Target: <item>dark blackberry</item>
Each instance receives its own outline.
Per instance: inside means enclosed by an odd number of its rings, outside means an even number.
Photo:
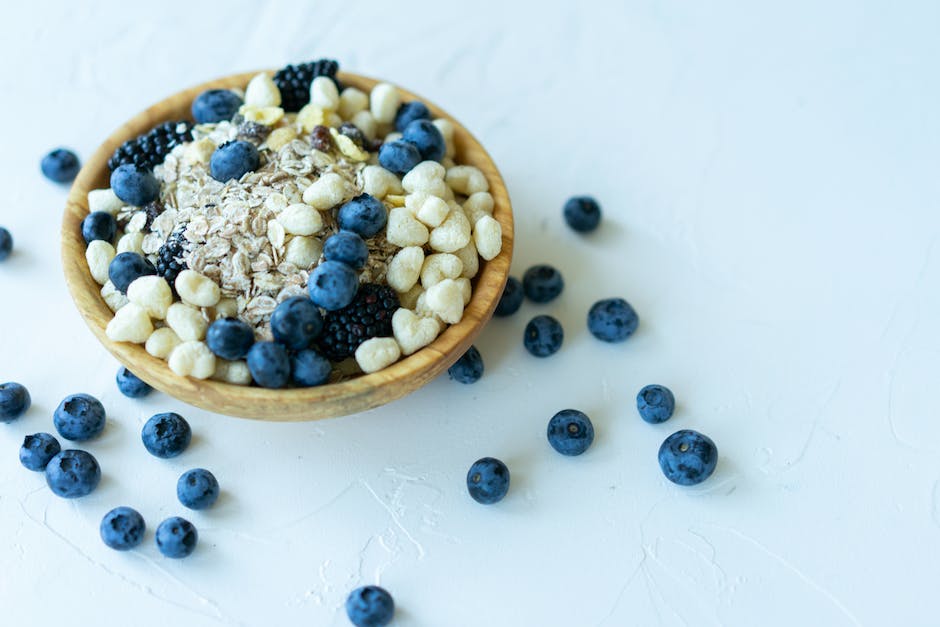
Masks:
[[[338,130],[339,133],[348,137],[360,148],[368,151],[371,147],[371,143],[361,129],[349,122],[343,122]]]
[[[149,203],[142,208],[146,215],[145,230],[149,231],[154,221],[165,209],[163,205],[158,199]]]
[[[186,250],[187,241],[183,235],[187,225],[183,224],[176,228],[168,237],[166,241],[159,250],[156,265],[157,274],[165,278],[170,285],[174,286],[177,276],[184,270],[188,269],[188,265],[181,259]]]
[[[310,137],[310,141],[313,148],[324,153],[328,153],[334,148],[334,142],[331,134],[326,126],[318,125],[313,128]]]
[[[310,86],[314,78],[321,76],[326,76],[332,79],[339,90],[340,86],[335,77],[338,67],[338,62],[328,59],[319,60],[296,65],[288,65],[277,72],[273,79],[280,91],[282,100],[282,108],[288,112],[297,112],[310,102]]]
[[[354,355],[357,348],[366,340],[375,337],[387,337],[392,335],[391,319],[394,313],[399,307],[399,300],[395,291],[388,287],[370,283],[361,285],[353,302],[345,308],[328,313],[325,318],[324,327],[319,340],[320,350],[333,361],[340,361]]]
[[[272,128],[259,123],[250,121],[242,121],[237,128],[237,139],[248,141],[256,145],[263,143],[270,133]]]
[[[161,164],[172,149],[178,145],[192,140],[192,125],[186,121],[171,121],[156,126],[147,133],[125,142],[115,151],[108,162],[108,166],[111,171],[124,164],[133,164],[141,168],[151,170],[157,165]]]

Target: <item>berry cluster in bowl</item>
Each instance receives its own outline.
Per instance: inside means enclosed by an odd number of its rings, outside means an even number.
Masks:
[[[243,89],[205,90],[191,103],[192,120],[168,121],[118,147],[109,161],[111,187],[88,192],[89,213],[82,223],[88,268],[114,314],[105,331],[110,340],[140,344],[178,375],[272,388],[319,385],[382,369],[431,343],[447,326],[461,321],[482,263],[500,254],[503,236],[485,174],[476,167],[455,162],[454,125],[447,119],[434,119],[424,102],[404,101],[396,86],[380,82],[368,92],[338,82],[336,61],[320,60],[254,76]]]

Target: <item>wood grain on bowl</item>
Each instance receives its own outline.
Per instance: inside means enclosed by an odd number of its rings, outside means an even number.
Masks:
[[[100,295],[100,287],[91,276],[84,257],[85,245],[81,235],[81,221],[88,214],[87,195],[90,190],[109,186],[108,158],[121,143],[145,132],[163,121],[189,118],[191,101],[203,90],[215,88],[243,88],[255,73],[246,73],[214,80],[180,92],[150,107],[117,129],[97,150],[85,164],[70,190],[62,224],[62,258],[66,281],[82,317],[99,340],[122,364],[155,388],[192,405],[221,414],[272,421],[305,421],[356,413],[393,401],[419,388],[443,372],[465,352],[491,317],[507,279],[513,250],[513,218],[509,196],[499,171],[481,144],[458,122],[445,112],[425,99],[400,88],[404,100],[419,99],[426,103],[434,115],[454,122],[457,163],[476,166],[486,175],[495,204],[493,215],[502,227],[502,252],[488,263],[481,260],[480,271],[475,279],[472,298],[460,323],[450,326],[430,345],[379,372],[339,383],[310,388],[274,390],[180,377],[172,372],[164,361],[149,355],[141,345],[113,342],[106,337],[105,329],[113,314]],[[339,73],[339,79],[345,84],[368,92],[378,80],[349,73]]]

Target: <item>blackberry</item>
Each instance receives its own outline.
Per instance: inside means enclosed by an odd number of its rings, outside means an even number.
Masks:
[[[273,79],[280,91],[282,100],[282,107],[287,112],[297,112],[310,102],[310,86],[314,78],[321,76],[326,76],[332,79],[339,90],[340,86],[335,77],[338,67],[338,62],[328,59],[319,60],[296,65],[288,65],[277,72]]]
[[[327,314],[319,341],[320,350],[333,361],[340,361],[352,356],[361,343],[373,337],[387,337],[392,335],[391,319],[394,313],[399,307],[399,300],[397,295],[390,287],[369,283],[361,285],[353,302],[346,307]]]
[[[334,147],[334,142],[331,134],[326,126],[320,125],[316,125],[312,130],[310,137],[311,144],[314,149],[328,154]]]
[[[192,140],[192,124],[186,121],[170,121],[156,126],[147,133],[125,142],[116,150],[108,162],[108,167],[112,171],[124,164],[133,164],[141,168],[151,170],[157,165],[161,164],[172,149],[178,145]]]
[[[177,276],[184,270],[188,269],[188,265],[182,260],[182,256],[186,251],[186,241],[183,234],[187,225],[183,224],[173,231],[159,250],[156,265],[157,274],[163,277],[173,288]]]

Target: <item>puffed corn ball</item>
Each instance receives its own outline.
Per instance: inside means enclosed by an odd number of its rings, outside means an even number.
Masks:
[[[489,216],[485,216],[476,221],[473,231],[473,240],[480,257],[486,260],[490,260],[496,257],[500,253],[502,244],[502,238],[501,227],[498,221]]]
[[[350,120],[358,113],[365,110],[369,107],[369,96],[364,92],[354,87],[347,87],[340,93],[338,112],[341,117],[346,120]]]
[[[464,202],[462,207],[471,225],[475,225],[478,220],[485,216],[492,216],[494,205],[494,200],[492,196],[489,192],[476,192],[468,197]]]
[[[335,83],[329,77],[323,76],[318,76],[313,79],[310,88],[310,102],[315,105],[327,111],[335,111],[339,108],[340,100],[340,95]]]
[[[297,138],[297,131],[291,126],[283,126],[273,130],[268,137],[265,143],[272,151],[276,152]]]
[[[244,101],[245,105],[257,107],[279,107],[281,104],[281,95],[279,89],[271,77],[266,73],[259,73],[250,80],[246,88]]]
[[[253,122],[267,126],[273,126],[283,118],[285,113],[281,107],[275,106],[256,106],[245,104],[239,108],[238,113],[247,121]]]
[[[85,253],[85,257],[91,274],[95,281],[101,285],[106,284],[109,280],[109,265],[116,255],[115,249],[109,242],[102,240],[94,240],[88,244]]]
[[[287,243],[284,258],[285,261],[292,264],[300,269],[307,269],[319,260],[322,253],[322,243],[316,237],[294,236]]]
[[[250,385],[252,381],[251,374],[246,362],[242,360],[234,361],[230,361],[216,358],[215,369],[212,379],[238,385]]]
[[[420,275],[422,285],[426,290],[446,279],[455,279],[460,277],[463,269],[461,260],[453,254],[439,253],[427,256],[422,267]]]
[[[461,273],[461,277],[471,279],[476,276],[479,270],[479,256],[472,238],[468,245],[453,253],[461,260],[463,269]]]
[[[440,226],[447,217],[451,210],[450,205],[441,197],[430,195],[424,192],[417,192],[406,197],[406,206],[408,206],[408,201],[413,198],[412,204],[415,217],[424,224],[433,228]]]
[[[199,307],[211,307],[217,304],[221,297],[221,291],[219,285],[207,277],[195,271],[187,269],[180,272],[175,282],[176,291],[184,302]]]
[[[127,297],[130,302],[143,308],[150,318],[161,320],[165,318],[168,309],[173,302],[173,296],[170,286],[163,277],[154,275],[140,277],[133,281],[127,289]]]
[[[145,343],[153,331],[153,326],[150,318],[145,309],[133,303],[128,303],[116,312],[113,319],[109,322],[106,328],[106,336],[113,341],[122,342]]]
[[[277,217],[277,221],[282,225],[286,233],[294,235],[313,235],[321,231],[323,227],[323,221],[322,217],[318,211],[309,205],[304,203],[297,203],[286,206]]]
[[[403,190],[401,182],[395,174],[385,169],[378,165],[368,165],[361,171],[361,177],[363,192],[371,195],[381,200],[388,194],[401,194]]]
[[[432,249],[439,252],[455,252],[467,245],[471,237],[471,227],[463,211],[457,206],[451,210],[446,219],[437,227],[432,230],[429,236],[429,243]]]
[[[419,299],[425,291],[423,287],[416,281],[412,288],[405,292],[399,294],[399,301],[402,308],[413,310],[416,310]]]
[[[367,340],[360,345],[355,352],[355,360],[364,373],[371,373],[379,371],[397,361],[401,355],[401,349],[396,340],[388,337],[375,337]]]
[[[170,327],[163,327],[155,330],[147,339],[145,345],[146,351],[153,356],[162,359],[166,359],[172,352],[175,347],[181,343],[179,336]]]
[[[174,303],[168,308],[166,316],[166,321],[169,327],[174,330],[179,337],[183,342],[202,340],[205,336],[208,324],[200,310],[190,305],[182,303]]]
[[[370,98],[370,112],[377,122],[388,124],[393,122],[401,101],[400,96],[396,88],[392,85],[388,83],[380,83],[371,89]]]
[[[402,186],[406,192],[426,191],[433,194],[438,188],[443,194],[443,188],[442,183],[444,179],[446,172],[442,165],[434,161],[423,161],[410,170],[401,180]]]
[[[205,343],[200,341],[184,341],[173,349],[168,359],[168,364],[171,370],[178,375],[192,377],[198,379],[207,379],[214,374],[216,367],[216,357]]]
[[[124,306],[129,302],[125,294],[118,291],[112,282],[109,279],[103,286],[100,293],[103,299],[112,312],[115,312]]]
[[[143,254],[142,246],[144,237],[143,233],[138,232],[134,233],[128,233],[122,236],[118,241],[116,248],[116,252],[119,254],[125,252],[133,252],[139,254]]]
[[[354,114],[350,121],[362,131],[370,141],[376,139],[378,128],[378,124],[372,114],[369,110],[364,110]]]
[[[453,279],[445,279],[425,290],[425,301],[428,308],[444,322],[450,324],[456,324],[462,319],[464,308],[464,300],[462,286]]]
[[[429,233],[427,227],[416,219],[406,207],[394,207],[389,211],[386,232],[386,238],[388,242],[401,247],[416,246],[422,246],[429,241]]]
[[[329,209],[343,202],[347,197],[347,191],[345,181],[340,175],[333,172],[327,172],[308,187],[303,194],[303,202],[319,210],[324,210]]]
[[[442,329],[440,322],[433,318],[419,316],[414,312],[400,307],[392,316],[392,326],[394,338],[399,345],[404,355],[409,355],[429,344],[435,339]]]
[[[452,158],[456,153],[454,140],[455,128],[452,122],[443,118],[440,118],[433,120],[432,124],[440,131],[445,141],[446,149],[445,156],[448,158]]]
[[[488,183],[483,173],[477,167],[466,165],[457,165],[448,169],[446,173],[446,182],[455,192],[469,196],[470,195],[477,192],[484,192],[489,190]]]
[[[389,262],[386,277],[389,286],[400,293],[409,291],[417,282],[425,261],[425,255],[423,249],[419,246],[407,246],[398,251]]]
[[[115,215],[123,208],[124,204],[116,195],[110,187],[105,189],[98,189],[89,191],[87,197],[89,212],[103,212]]]

